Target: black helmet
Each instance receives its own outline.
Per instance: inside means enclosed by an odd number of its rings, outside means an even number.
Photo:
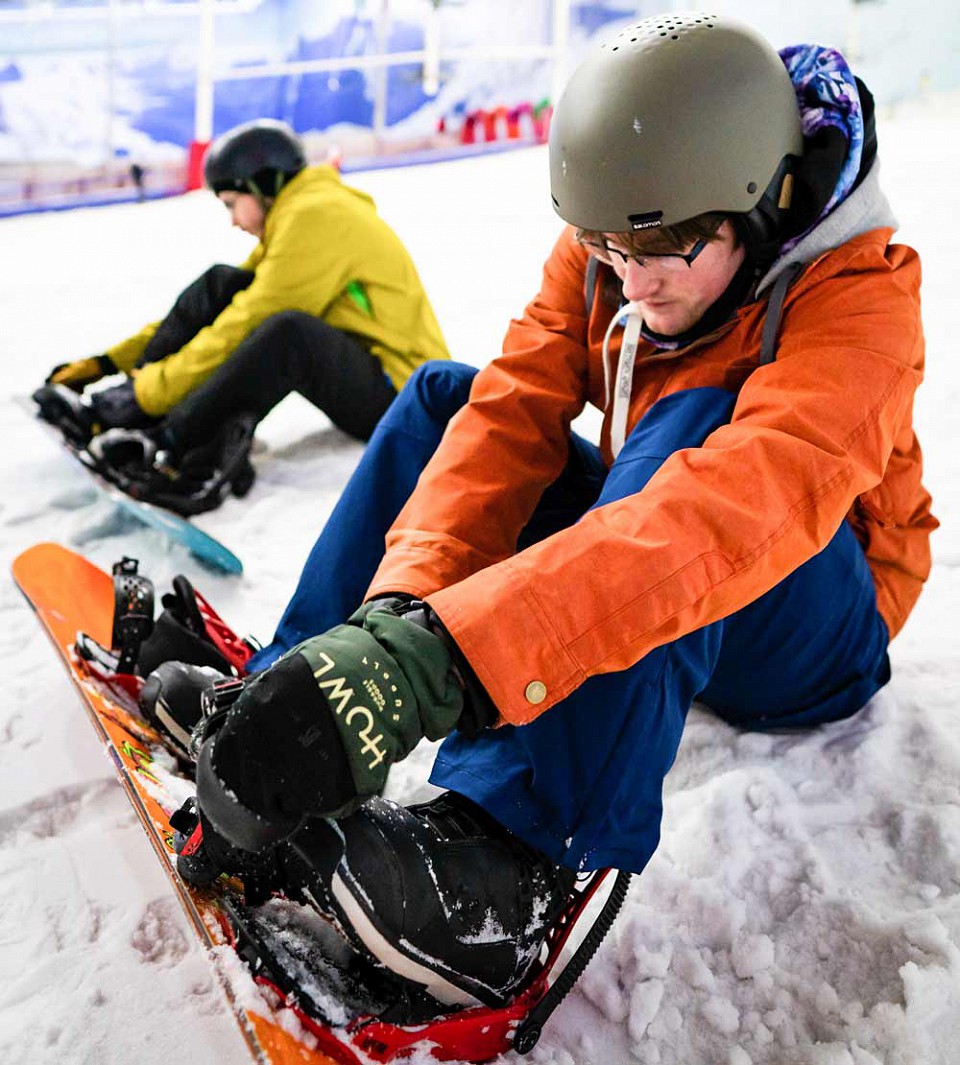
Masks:
[[[552,116],[549,138],[551,188],[555,210],[565,221],[589,231],[628,232],[675,224],[708,212],[730,214],[749,245],[774,242],[785,175],[803,147],[799,107],[788,72],[775,49],[755,31],[728,16],[687,13],[653,17],[628,27],[598,48],[575,70]]]
[[[307,160],[300,140],[289,126],[282,122],[269,119],[260,119],[240,125],[224,133],[210,145],[204,160],[204,175],[207,186],[216,193],[229,190],[250,193],[261,199],[275,196],[287,181],[306,166]]]

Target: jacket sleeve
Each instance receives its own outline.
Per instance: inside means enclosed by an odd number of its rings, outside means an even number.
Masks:
[[[575,525],[526,550],[434,593],[429,599],[507,721],[520,725],[535,718],[594,674],[626,669],[653,648],[735,612],[764,593],[830,542],[857,496],[879,483],[921,377],[923,352],[918,300],[919,266],[913,252],[894,247],[879,267],[875,251],[867,268],[855,261],[810,266],[786,304],[777,361],[754,371],[740,392],[731,423],[711,433],[702,446],[673,453],[640,493],[595,509]],[[525,696],[534,679],[536,695],[547,695],[534,706]]]
[[[249,287],[239,292],[211,325],[199,331],[192,340],[177,352],[136,372],[135,391],[138,402],[149,415],[161,416],[206,380],[246,337],[270,316],[284,310],[302,310],[319,315],[336,298],[349,279],[347,262],[342,253],[343,242],[337,239],[335,218],[330,224],[330,241],[313,243],[307,250],[299,236],[300,213],[279,211],[274,219],[268,218],[268,234],[261,257],[254,252],[244,265],[253,264],[255,276]],[[282,207],[282,199],[273,209]]]
[[[131,373],[161,323],[157,321],[146,325],[140,331],[108,349],[105,353],[122,372]],[[259,242],[244,262],[240,265],[239,270],[255,271],[263,255],[263,246]]]
[[[105,353],[120,371],[130,373],[159,327],[160,322],[154,322],[145,326],[137,333],[108,349]]]
[[[587,381],[586,323],[583,290],[583,253],[572,246],[566,230],[545,266],[541,290],[519,319],[510,323],[502,355],[476,375],[469,404],[455,416],[439,448],[421,476],[416,490],[387,535],[387,553],[367,596],[399,591],[423,596],[509,557],[515,550],[518,535],[531,516],[545,488],[559,475],[568,458],[570,423],[584,409]]]

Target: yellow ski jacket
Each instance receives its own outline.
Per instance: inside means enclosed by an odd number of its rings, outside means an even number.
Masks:
[[[311,313],[330,325],[360,338],[379,361],[398,391],[421,362],[450,357],[438,323],[411,258],[402,242],[377,212],[372,198],[342,183],[336,169],[323,165],[306,168],[282,189],[266,217],[264,236],[241,267],[256,274],[250,286],[237,294],[221,314],[181,349],[160,361],[134,369],[159,323],[151,324],[106,352],[119,369],[134,375],[136,400],[148,414],[160,417],[206,380],[229,356],[239,343],[271,315],[288,309]]]

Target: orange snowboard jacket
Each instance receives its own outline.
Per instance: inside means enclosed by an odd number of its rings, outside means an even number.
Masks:
[[[517,554],[515,542],[546,486],[558,476],[567,459],[570,424],[588,402],[605,409],[602,339],[621,297],[615,275],[601,266],[589,318],[584,288],[587,254],[566,228],[546,264],[541,291],[507,332],[502,355],[477,375],[468,405],[458,413],[387,538],[387,552],[367,595],[401,591],[428,598],[507,722],[523,725],[596,674],[628,668],[653,648],[731,614],[762,595],[829,543],[843,520],[851,523],[873,572],[879,609],[893,637],[901,628],[929,572],[930,498],[921,483],[921,454],[912,424],[913,399],[923,371],[919,259],[912,249],[890,243],[892,227],[857,232],[812,258],[785,295],[775,362],[758,366],[767,297],[762,294],[713,333],[678,351],[660,351],[640,341],[627,430],[662,396],[707,385],[739,393],[732,419],[698,446],[673,453],[640,493],[595,509],[573,526]],[[611,463],[608,408],[601,440],[603,455]]]

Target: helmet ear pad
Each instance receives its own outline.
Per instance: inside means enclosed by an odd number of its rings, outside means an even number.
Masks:
[[[795,156],[787,155],[782,160],[759,201],[749,212],[732,214],[730,219],[737,237],[746,250],[747,256],[761,268],[768,266],[776,259],[780,247],[786,238],[794,178],[798,160]]]

